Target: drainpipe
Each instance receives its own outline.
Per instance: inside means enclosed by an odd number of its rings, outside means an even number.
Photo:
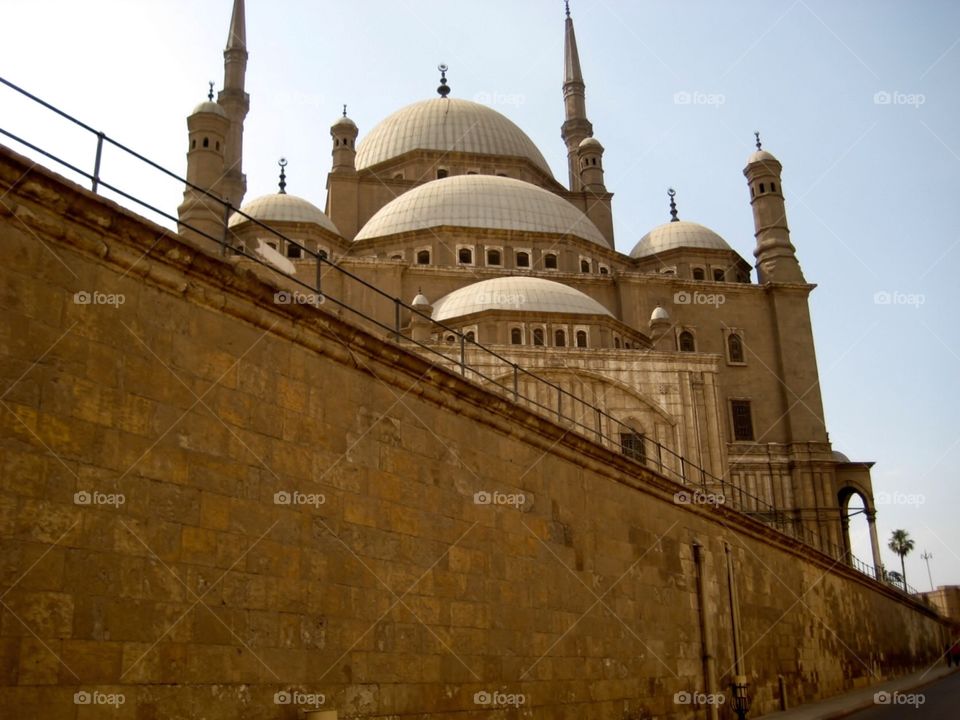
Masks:
[[[742,665],[741,654],[740,619],[739,605],[737,597],[736,582],[736,578],[734,572],[732,552],[729,544],[725,543],[725,548],[728,580],[729,598],[731,617],[733,640],[733,648],[735,675],[740,676],[744,675]]]
[[[717,686],[716,677],[716,659],[713,646],[713,638],[712,617],[707,608],[704,570],[705,556],[704,547],[697,541],[693,541],[693,550],[696,569],[697,590],[704,670],[704,693],[708,695],[714,695]],[[718,720],[719,707],[717,703],[708,703],[708,720]]]

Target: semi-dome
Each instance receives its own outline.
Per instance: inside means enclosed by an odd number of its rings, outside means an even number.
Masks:
[[[203,113],[209,113],[218,115],[223,117],[227,117],[225,111],[218,103],[208,100],[197,105],[193,110],[191,114],[192,115]]]
[[[724,239],[715,232],[704,226],[697,223],[686,221],[675,221],[666,223],[655,228],[641,238],[630,254],[634,258],[644,258],[679,248],[711,249],[733,251]]]
[[[525,158],[549,177],[553,177],[548,164],[534,143],[516,124],[500,113],[482,104],[455,98],[434,98],[406,106],[383,120],[366,135],[357,147],[356,169],[368,168],[415,150],[432,150],[444,152],[458,152],[496,156]]]
[[[512,230],[575,236],[608,248],[604,237],[588,217],[566,200],[546,190],[517,179],[486,175],[461,175],[431,181],[406,192],[382,207],[364,226],[354,239],[360,240],[443,226]]]
[[[279,222],[310,224],[314,224],[338,236],[342,235],[333,222],[317,207],[303,198],[284,193],[276,193],[257,198],[242,206],[240,211],[266,225]],[[228,221],[228,226],[232,228],[247,222],[247,218],[235,212]]]
[[[537,313],[557,313],[612,316],[610,312],[597,301],[577,289],[557,282],[535,277],[503,277],[478,282],[456,290],[434,302],[433,319],[440,322],[488,310],[506,310]]]
[[[651,323],[658,322],[669,322],[670,318],[669,314],[662,306],[658,305],[654,309],[651,314],[650,321]]]

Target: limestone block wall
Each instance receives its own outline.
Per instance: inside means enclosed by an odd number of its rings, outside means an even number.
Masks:
[[[204,255],[162,230],[4,151],[0,155],[0,376],[0,716],[29,718],[301,718],[300,709],[335,710],[340,718],[701,718],[707,709],[675,702],[678,693],[726,691],[734,673],[734,608],[739,609],[742,671],[748,676],[755,715],[778,707],[778,675],[782,675],[791,705],[936,662],[941,624],[929,610],[722,506],[676,503],[678,487],[629,460],[314,307],[273,303],[275,286],[221,258]],[[703,547],[702,596],[698,591],[694,543]],[[710,648],[715,684],[705,671],[704,648]]]

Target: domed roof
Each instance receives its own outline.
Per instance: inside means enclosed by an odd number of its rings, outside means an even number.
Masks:
[[[439,322],[487,310],[507,310],[537,313],[559,313],[593,315],[612,315],[607,309],[594,299],[574,288],[557,282],[535,277],[502,277],[475,283],[456,290],[434,302],[433,319]]]
[[[630,254],[634,258],[641,258],[654,255],[678,248],[692,248],[725,250],[732,251],[732,249],[721,236],[708,228],[697,223],[686,221],[666,222],[655,228],[641,238]]]
[[[384,119],[365,136],[358,146],[356,158],[356,169],[367,168],[414,150],[431,150],[526,158],[552,179],[552,173],[544,158],[532,141],[517,125],[500,113],[484,105],[462,99],[438,97],[408,105]]]
[[[210,113],[225,117],[227,116],[223,108],[218,103],[208,100],[197,105],[193,110],[191,114]]]
[[[650,322],[670,321],[669,314],[662,306],[658,305],[651,313]]]
[[[335,121],[331,125],[331,127],[336,127],[345,126],[351,128],[355,128],[357,127],[355,123],[352,119],[345,115],[342,115],[337,117]]]
[[[317,225],[328,231],[340,236],[341,234],[334,224],[319,208],[302,198],[293,195],[277,193],[257,198],[242,206],[241,211],[247,215],[267,225],[278,222],[313,224]],[[247,222],[247,218],[235,212],[228,221],[228,226],[232,228]]]
[[[596,147],[602,150],[603,148],[602,144],[594,137],[587,137],[582,140],[579,144],[580,148],[592,147]]]
[[[362,228],[355,239],[360,240],[441,226],[515,230],[577,236],[608,248],[604,237],[588,217],[566,200],[546,190],[517,179],[486,175],[461,175],[431,181],[406,192],[385,205]]]
[[[748,158],[747,165],[759,162],[771,161],[779,163],[779,162],[775,156],[763,149],[754,151]]]
[[[850,461],[849,457],[841,451],[834,450],[832,453],[832,456],[835,461],[841,463],[849,463]]]

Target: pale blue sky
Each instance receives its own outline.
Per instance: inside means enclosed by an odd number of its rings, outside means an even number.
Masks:
[[[675,186],[681,216],[717,230],[752,264],[753,226],[742,168],[756,129],[782,164],[792,238],[808,280],[818,284],[811,305],[829,430],[835,446],[855,459],[874,460],[874,492],[922,495],[924,504],[880,505],[879,526],[883,542],[896,526],[909,530],[918,546],[907,565],[908,581],[922,589],[929,585],[920,552],[932,551],[934,583],[960,583],[960,492],[956,487],[960,457],[960,333],[958,309],[960,160],[960,5],[953,2],[848,1],[631,2],[572,0],[591,120],[605,148],[606,183],[613,193],[618,250],[628,252],[645,231],[669,218],[665,190]],[[559,179],[565,182],[565,151],[560,140],[563,6],[561,0],[487,0],[483,2],[368,0],[356,3],[247,0],[251,111],[246,125],[245,162],[250,198],[275,190],[277,158],[288,157],[288,190],[323,205],[330,154],[329,126],[345,101],[362,137],[377,121],[404,104],[435,95],[438,62],[447,62],[453,96],[487,100],[521,126],[539,146]],[[86,0],[5,0],[5,40],[0,46],[0,73],[178,172],[185,171],[185,114],[205,96],[207,79],[222,83],[222,58],[231,0]],[[89,167],[94,148],[88,138],[31,113],[6,90],[0,90],[0,124]],[[174,212],[181,188],[161,183],[108,154],[104,173]],[[922,304],[876,304],[877,292],[922,296]],[[678,93],[689,93],[695,102],[677,103]],[[891,103],[876,102],[877,93],[888,93]],[[898,561],[885,550],[888,566]]]

